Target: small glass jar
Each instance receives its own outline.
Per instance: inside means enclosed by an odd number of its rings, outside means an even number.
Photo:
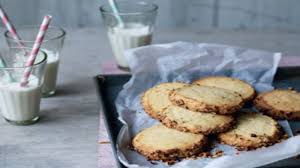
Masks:
[[[47,54],[42,51],[39,52],[35,60],[34,65],[30,66],[25,66],[26,61],[27,63],[28,54],[24,54],[30,52],[32,48],[10,48],[9,53],[5,55],[0,58],[2,65],[0,68],[0,110],[5,120],[12,124],[19,125],[26,125],[35,123],[39,118],[40,105],[41,97],[41,90],[43,83],[45,68],[46,68]],[[21,82],[23,78],[25,69],[28,68],[32,69],[30,75],[25,86],[21,86]]]
[[[59,27],[51,26],[50,25],[45,36],[42,44],[41,49],[42,50],[47,53],[48,58],[47,59],[47,64],[45,72],[45,80],[44,84],[42,88],[42,93],[44,97],[47,97],[55,94],[56,88],[56,84],[60,59],[60,53],[63,47],[65,37],[66,33],[65,30]],[[33,46],[36,36],[39,30],[39,26],[38,25],[34,26],[23,26],[17,27],[18,33],[21,38],[22,38],[21,42],[27,47],[29,48]],[[8,31],[6,31],[5,34],[6,39],[7,43],[10,48],[15,47],[19,47],[17,42],[12,37]]]
[[[152,38],[153,29],[157,13],[158,7],[157,5],[150,3],[143,2],[125,1],[121,1],[117,3],[118,15],[117,17],[109,5],[104,5],[100,7],[100,9],[104,23],[107,29],[108,36],[111,46],[112,50],[119,68],[128,70],[128,61],[124,56],[124,50],[137,47],[151,44]]]

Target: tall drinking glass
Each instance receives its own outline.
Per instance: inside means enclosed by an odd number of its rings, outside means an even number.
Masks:
[[[60,59],[60,53],[63,47],[65,37],[66,33],[63,29],[59,27],[49,26],[49,27],[45,36],[42,44],[41,49],[42,50],[47,53],[47,64],[45,72],[45,80],[44,84],[42,88],[42,93],[44,97],[50,96],[54,94],[55,94],[56,89],[56,85],[58,70]],[[22,38],[21,42],[26,46],[24,47],[32,47],[33,45],[40,26],[36,25],[38,26],[25,26],[17,27],[18,33],[21,38]],[[7,31],[5,33],[6,40],[9,47],[18,47],[18,43],[12,38],[11,34]]]
[[[41,51],[39,52],[33,65],[31,66],[25,66],[28,56],[26,55],[24,49],[27,53],[31,51],[30,47],[21,49],[17,48],[10,48],[9,54],[4,55],[0,62],[4,63],[0,66],[0,110],[5,120],[13,124],[18,125],[26,125],[34,123],[39,119],[40,104],[41,98],[41,91],[46,64],[47,56],[45,52]],[[26,68],[31,68],[31,73],[28,79],[26,86],[21,86],[21,82],[23,77],[24,72]]]
[[[126,59],[123,54],[124,50],[137,47],[151,44],[152,38],[153,29],[158,8],[158,6],[154,4],[145,2],[123,1],[117,2],[118,16],[112,9],[110,5],[104,5],[100,7],[101,14],[105,25],[107,29],[108,37],[109,38],[112,50],[119,68],[128,70],[128,63]],[[119,23],[121,19],[122,23]]]

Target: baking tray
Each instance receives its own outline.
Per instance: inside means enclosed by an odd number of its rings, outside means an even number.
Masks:
[[[101,111],[103,116],[104,116],[104,120],[108,133],[114,153],[115,158],[119,168],[126,168],[119,161],[116,156],[116,141],[118,133],[122,126],[121,122],[118,119],[118,114],[114,102],[119,92],[122,88],[125,83],[130,79],[131,75],[129,74],[124,74],[120,75],[99,75],[94,78],[97,90],[99,97],[99,102],[103,106]],[[300,66],[298,67],[282,67],[278,68],[274,81],[273,85],[277,88],[287,88],[291,87],[299,91],[300,91]],[[262,166],[265,168],[300,168],[300,159],[296,158],[291,158],[283,160],[268,165]],[[290,121],[291,129],[292,127],[293,132],[300,130],[300,121]]]

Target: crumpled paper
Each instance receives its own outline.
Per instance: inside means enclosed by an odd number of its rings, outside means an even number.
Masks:
[[[119,134],[117,141],[117,154],[120,161],[127,167],[142,168],[146,168],[150,167],[159,168],[167,167],[178,168],[184,167],[189,168],[199,167],[212,168],[255,167],[270,163],[296,155],[300,153],[300,136],[292,137],[285,141],[270,147],[247,152],[241,152],[238,156],[235,149],[227,145],[216,144],[215,150],[221,149],[224,153],[223,157],[215,158],[201,158],[194,160],[187,159],[170,166],[160,162],[152,163],[148,161],[141,155],[134,151],[130,150],[128,146],[131,144],[131,139],[140,131],[153,125],[159,122],[151,118],[144,112],[140,102],[140,97],[143,92],[149,88],[159,83],[177,81],[190,82],[201,77],[212,75],[224,75],[242,79],[253,85],[258,92],[266,91],[274,89],[271,85],[281,57],[281,53],[274,53],[258,50],[248,49],[232,46],[214,44],[181,42],[173,42],[175,43],[152,45],[128,50],[124,53],[129,63],[132,74],[131,80],[124,85],[115,102],[119,115],[119,119],[124,125]],[[292,136],[291,130],[287,121],[280,121],[280,123],[288,134]]]

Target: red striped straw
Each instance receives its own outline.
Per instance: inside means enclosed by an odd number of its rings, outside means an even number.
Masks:
[[[14,40],[16,40],[17,43],[20,48],[24,48],[25,47],[24,43],[21,42],[21,38],[20,37],[17,33],[16,30],[12,24],[11,24],[7,15],[1,6],[0,7],[0,16],[2,20],[3,23],[12,36]]]
[[[25,65],[26,67],[24,72],[23,77],[21,81],[21,86],[26,86],[28,82],[28,79],[31,73],[32,69],[32,67],[31,67],[34,63],[39,50],[42,43],[47,30],[49,25],[52,18],[52,16],[48,15],[47,14],[44,18],[39,30],[39,31],[36,37],[34,44],[27,61]]]

